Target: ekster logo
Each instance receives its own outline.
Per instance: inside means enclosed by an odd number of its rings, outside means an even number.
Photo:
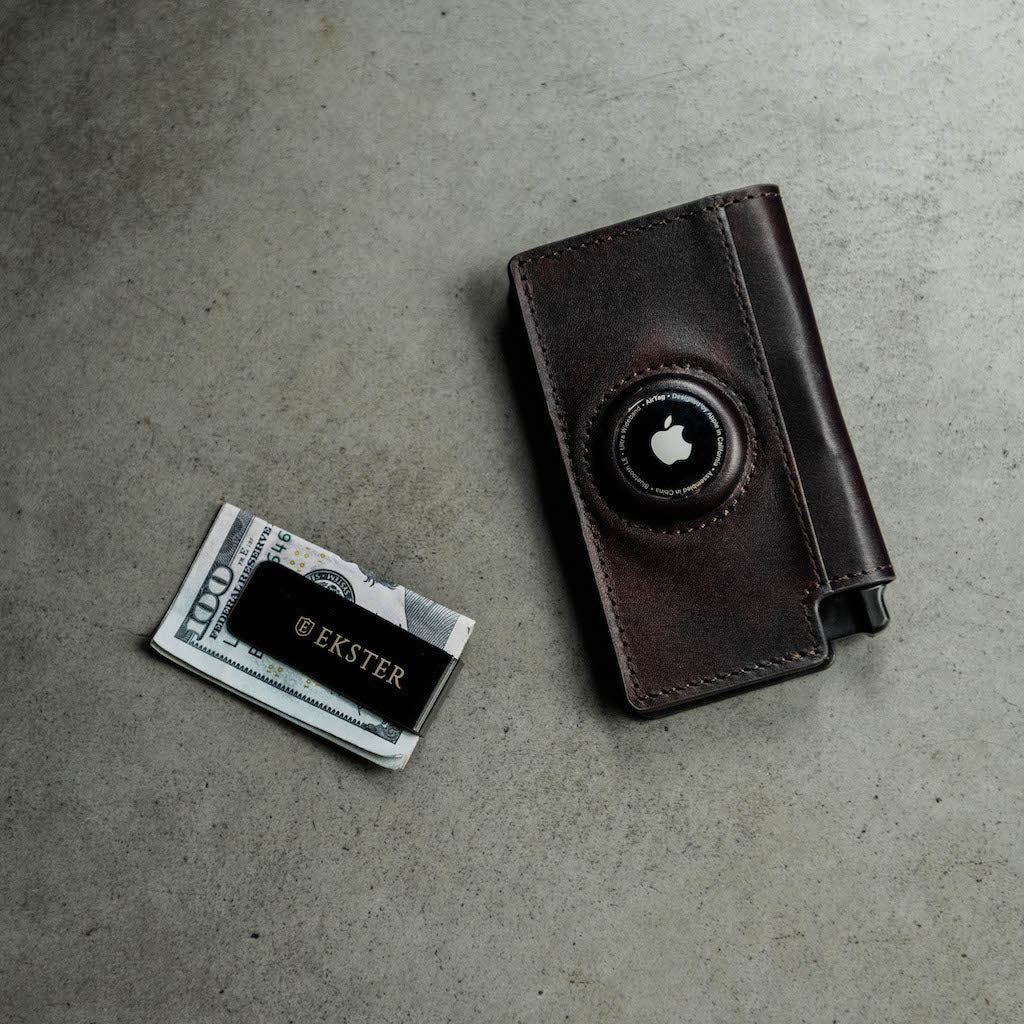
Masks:
[[[404,668],[361,644],[355,643],[328,627],[321,627],[313,641],[314,645],[382,681],[386,684],[401,690],[400,680],[406,675]],[[300,616],[295,623],[294,631],[299,637],[306,638],[312,635],[317,623],[309,617]]]

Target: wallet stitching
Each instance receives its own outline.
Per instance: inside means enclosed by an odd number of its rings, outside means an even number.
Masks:
[[[661,696],[666,696],[684,689],[689,689],[741,675],[769,668],[775,665],[798,661],[806,657],[819,654],[821,650],[817,647],[812,648],[773,657],[742,667],[726,672],[706,677],[672,687],[652,692],[645,695],[639,695],[645,700]]]
[[[584,499],[581,505],[588,532],[596,553],[629,673],[629,683],[635,699],[641,702],[736,676],[758,671],[821,653],[818,646],[772,657],[753,664],[645,694],[636,681],[636,670],[629,653],[629,646],[617,608],[617,603],[591,513]],[[541,352],[545,379],[550,389],[562,443],[568,454],[569,448],[565,417],[551,373],[547,350],[540,327],[529,279],[523,270],[526,264],[580,250],[601,242],[609,242],[629,234],[668,224],[704,212],[716,211],[732,204],[758,198],[777,197],[779,192],[764,192],[750,194],[686,211],[669,218],[664,218],[546,254],[514,260],[519,269]],[[759,372],[784,455],[786,450],[757,350],[754,344],[724,228],[716,215],[716,219],[741,315],[741,320]],[[803,521],[803,511],[797,499],[788,459],[786,458],[787,477],[795,504],[817,589],[822,586]],[[814,639],[807,602],[808,588],[801,602],[809,638]],[[571,456],[566,461],[572,482],[579,493],[574,462]]]
[[[740,272],[736,257],[732,251],[726,234],[725,215],[715,217],[719,231],[747,341],[761,380],[763,393],[770,410],[777,440],[782,451],[789,488],[815,584],[820,590],[821,580],[809,534],[806,511],[800,500],[791,462],[791,451],[784,438],[778,410],[769,385],[768,374],[764,365],[760,348],[756,341],[748,309],[740,290]],[[808,638],[815,642],[811,653],[818,653],[818,644],[814,632],[806,593],[801,602]]]
[[[600,566],[604,584],[629,673],[631,686],[636,696],[641,695],[636,680],[636,670],[629,652],[629,646],[618,610],[618,604],[604,558],[603,551],[589,508],[580,493],[583,517]],[[564,412],[550,370],[547,350],[540,327],[529,279],[523,274],[522,278],[533,323],[535,327],[543,361],[544,375],[551,391],[552,401],[558,420],[558,428],[563,445],[568,455],[569,447]],[[571,454],[567,460],[572,483],[579,493],[579,487]]]
[[[874,567],[843,575],[831,578],[825,581],[827,585],[861,577],[876,572],[884,570],[892,570],[893,567],[891,563],[886,563]]]
[[[613,241],[629,234],[668,224],[712,210],[722,209],[733,204],[757,198],[777,197],[781,194],[775,190],[758,193],[750,193],[721,202],[684,211],[673,216],[626,228],[613,234],[603,235],[586,242],[530,257],[517,259],[517,263],[522,266],[528,263],[554,258],[567,252],[576,251],[602,243]]]
[[[715,381],[736,403],[750,435],[750,458],[733,499],[729,504],[705,520],[687,527],[661,528],[633,521],[618,513],[601,497],[603,507],[615,518],[628,526],[649,532],[671,535],[683,535],[702,529],[729,516],[745,493],[753,476],[757,460],[758,448],[757,440],[749,414],[736,392],[716,376],[701,367],[690,364],[663,363],[639,370],[614,384],[605,392],[585,427],[584,461],[589,479],[599,497],[600,493],[593,472],[590,443],[594,425],[610,398],[627,382],[642,375],[665,369],[684,371],[693,368]]]

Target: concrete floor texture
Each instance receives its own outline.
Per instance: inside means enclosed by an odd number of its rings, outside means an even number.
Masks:
[[[1022,1022],[1022,559],[1024,129],[1021,8],[1013,3],[590,3],[210,3],[58,4],[12,0],[1,7],[0,451],[3,787],[0,864],[0,1020],[7,1022],[702,1022]],[[716,192],[768,180],[781,186],[837,389],[899,578],[886,594],[893,622],[885,633],[840,642],[832,668],[651,721],[638,719],[599,685],[569,576],[542,504],[528,421],[503,346],[508,258],[523,249]],[[465,671],[404,772],[380,771],[152,655],[146,644],[224,498],[475,617]]]

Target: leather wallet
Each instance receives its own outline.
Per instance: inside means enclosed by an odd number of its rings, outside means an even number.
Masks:
[[[824,667],[832,658],[832,640],[855,632],[877,632],[889,622],[882,591],[894,575],[830,378],[798,259],[777,186],[763,185],[717,195],[525,252],[512,260],[509,269],[628,702],[637,712],[648,713]]]

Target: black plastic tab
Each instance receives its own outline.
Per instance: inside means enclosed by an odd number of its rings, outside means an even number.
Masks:
[[[460,664],[459,660],[417,636],[276,562],[264,562],[255,570],[229,616],[227,627],[235,636],[304,673],[312,679],[406,729],[420,733]]]
[[[844,591],[825,597],[819,607],[822,623],[826,636],[830,641],[858,633],[876,633],[888,626],[889,618],[883,596],[886,584],[882,583],[857,589]]]

